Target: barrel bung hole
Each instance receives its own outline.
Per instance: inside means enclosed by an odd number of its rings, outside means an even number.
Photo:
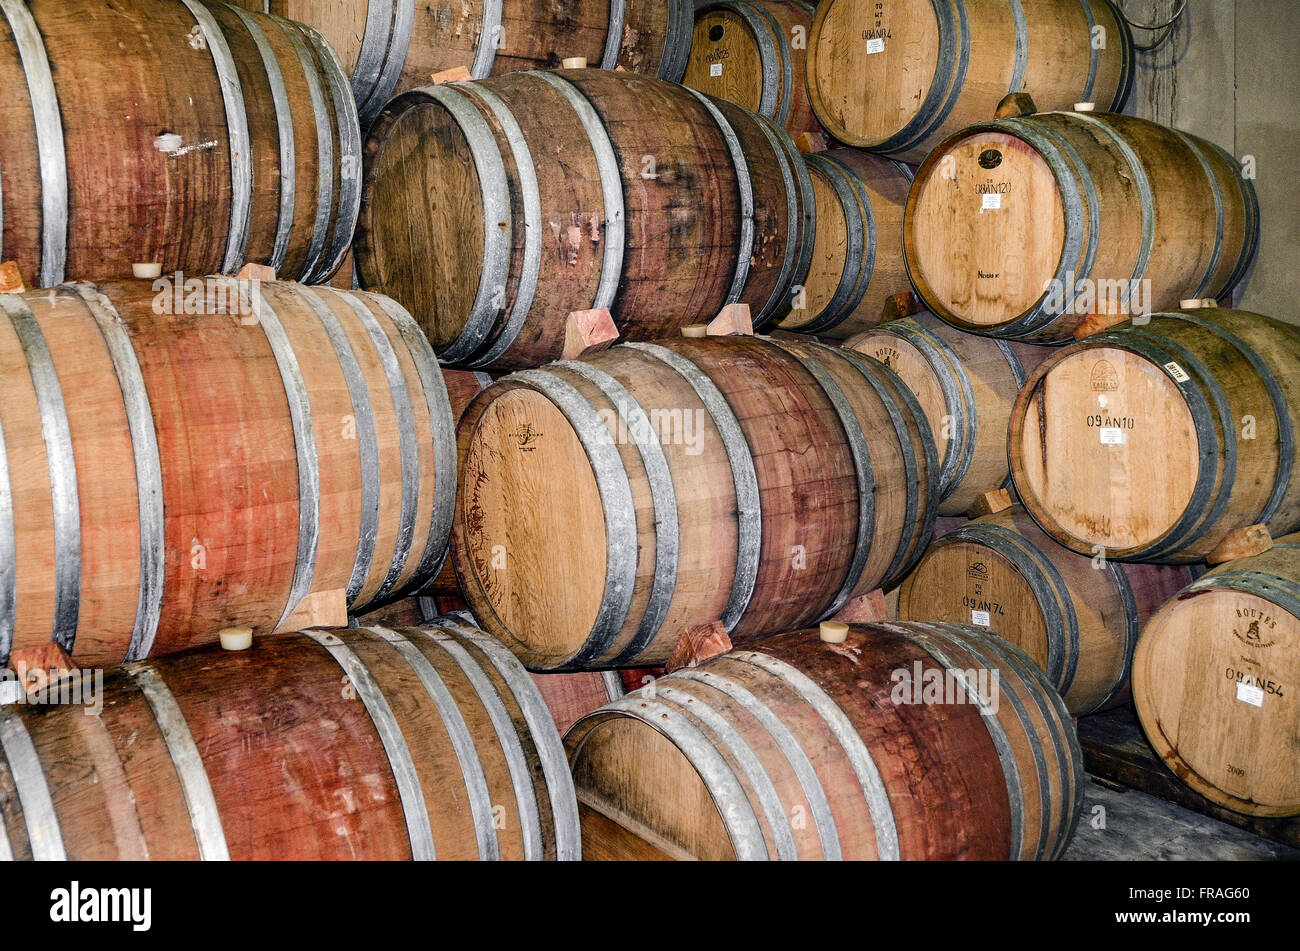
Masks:
[[[716,24],[711,27],[708,34],[711,42],[718,42],[724,37],[724,28],[721,24]]]

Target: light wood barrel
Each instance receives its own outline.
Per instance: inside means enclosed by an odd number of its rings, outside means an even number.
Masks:
[[[1006,435],[1012,405],[1031,372],[1052,352],[1046,348],[968,334],[948,326],[925,311],[907,319],[891,321],[846,341],[846,345],[888,365],[917,396],[934,432],[942,467],[940,515],[964,515],[984,493],[1011,484],[1006,451]]]
[[[823,643],[814,629],[779,635],[690,669],[670,674],[579,721],[565,738],[582,816],[584,856],[589,860],[651,857],[723,859],[1053,859],[1065,849],[1079,815],[1085,778],[1072,721],[1057,694],[1024,652],[980,629],[948,624],[884,623],[851,626],[844,644]]]
[[[476,80],[523,69],[558,68],[565,58],[584,58],[591,67],[627,70],[675,82],[681,80],[689,52],[692,26],[690,0],[570,0],[562,4],[541,5],[531,0],[477,0],[437,6],[406,0],[237,0],[239,5],[307,23],[319,30],[337,51],[349,75],[364,126],[370,122],[393,95],[428,84],[433,74],[458,68],[467,69]]]
[[[534,683],[510,653],[484,634],[448,618],[420,628],[339,628],[257,638],[250,650],[234,652],[212,648],[110,669],[96,688],[88,671],[51,689],[44,704],[0,708],[0,857],[15,859],[124,860],[579,859],[580,843],[575,796],[559,735]]]
[[[1096,561],[1063,548],[1042,532],[1021,506],[970,521],[932,544],[901,588],[898,608],[900,620],[957,622],[985,627],[1023,649],[1045,673],[1075,717],[1128,703],[1131,661],[1141,627],[1160,606],[1192,580],[1187,567],[1140,565]]]
[[[808,275],[790,313],[779,324],[781,329],[842,339],[909,311],[899,309],[894,296],[912,291],[903,256],[902,227],[904,210],[913,172],[908,166],[854,149],[841,148],[805,156],[813,192],[816,211],[816,233]]]
[[[786,312],[791,288],[802,282],[812,250],[811,185],[802,161],[787,134],[745,109],[662,81],[596,69],[521,73],[477,83],[450,84],[413,91],[389,103],[370,133],[367,180],[355,250],[363,284],[401,301],[415,315],[445,364],[518,369],[561,357],[570,312],[606,307],[627,339],[649,339],[671,334],[684,324],[712,319],[727,302],[747,302],[756,325]]]
[[[1280,537],[1269,552],[1216,567],[1168,602],[1144,627],[1133,667],[1133,693],[1141,723],[1154,749],[1181,780],[1212,801],[1240,813],[1263,817],[1300,816],[1300,766],[1293,752],[1300,729],[1300,714],[1294,692],[1300,677],[1300,534]]]
[[[179,0],[138,0],[110,5],[90,0],[17,0],[0,5],[0,82],[11,92],[1,107],[0,188],[3,204],[0,260],[16,260],[27,286],[44,287],[75,278],[129,277],[136,262],[160,262],[163,272],[234,273],[246,262],[270,265],[283,277],[321,283],[335,270],[351,239],[359,204],[362,144],[355,106],[335,54],[316,33],[298,25],[226,6]]]
[[[688,628],[720,622],[736,644],[827,616],[846,602],[904,574],[919,556],[934,523],[938,465],[930,430],[914,397],[888,369],[858,354],[817,344],[730,337],[619,346],[600,354],[502,378],[478,396],[460,422],[461,486],[453,532],[452,562],[474,616],[534,670],[577,670],[660,665]]]
[[[801,0],[712,0],[697,4],[690,53],[682,83],[710,95],[734,102],[774,120],[794,137],[804,132],[819,133],[823,130],[812,112],[806,89],[806,56],[809,29],[816,9]]]
[[[824,0],[818,6],[808,42],[808,92],[815,114],[828,131],[842,142],[916,164],[945,137],[969,125],[992,118],[1001,100],[1011,93],[1028,92],[1040,110],[1066,109],[1078,102],[1095,102],[1100,109],[1119,110],[1127,97],[1134,73],[1133,37],[1109,0],[891,0]]]
[[[1181,299],[1223,298],[1247,271],[1258,243],[1259,213],[1254,187],[1227,152],[1205,140],[1131,116],[1055,113],[981,124],[960,132],[939,146],[919,169],[908,201],[904,241],[907,265],[917,292],[936,315],[965,330],[1044,343],[1066,342],[1088,314],[1143,314],[1177,307]]]
[[[1036,521],[1058,542],[1087,555],[1104,549],[1108,557],[1153,562],[1188,563],[1204,559],[1232,530],[1263,523],[1275,537],[1300,528],[1300,479],[1296,475],[1295,438],[1300,428],[1300,329],[1252,313],[1214,308],[1153,315],[1144,327],[1126,323],[1069,347],[1040,366],[1013,407],[1008,453],[1018,494]]]
[[[338,591],[355,612],[418,587],[435,574],[449,533],[455,478],[453,423],[435,357],[408,314],[388,299],[363,293],[216,277],[184,287],[140,281],[76,285],[0,297],[0,654],[56,642],[84,667],[118,663],[214,640],[220,628],[242,624],[267,633],[281,624],[305,596]]]

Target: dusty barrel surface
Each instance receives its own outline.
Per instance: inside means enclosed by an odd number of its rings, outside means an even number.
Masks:
[[[1170,598],[1193,579],[1187,568],[1097,561],[1064,548],[1043,533],[1020,506],[971,521],[933,542],[900,590],[898,613],[901,620],[954,622],[982,626],[1022,648],[1045,673],[1075,717],[1097,712],[1128,702],[1132,659],[1142,625]]]
[[[299,25],[219,4],[163,0],[108,4],[81,0],[4,4],[0,12],[0,80],[10,92],[0,110],[6,133],[0,146],[3,217],[0,260],[16,260],[28,286],[52,286],[68,279],[129,276],[135,262],[161,262],[163,272],[236,272],[246,262],[270,265],[286,278],[321,283],[335,270],[352,237],[360,196],[361,142],[356,109],[337,57],[317,33]]]
[[[840,141],[916,163],[944,138],[962,128],[992,118],[1000,101],[1010,93],[1028,92],[1040,110],[1062,109],[1085,101],[1118,111],[1127,97],[1135,70],[1133,38],[1109,0],[890,0],[822,0],[808,40],[808,90],[814,110],[825,128]]]
[[[1070,346],[1040,366],[1013,407],[1008,454],[1018,493],[1035,520],[1056,540],[1078,552],[1131,560],[1190,563],[1203,559],[1234,529],[1263,523],[1275,537],[1300,527],[1300,479],[1296,475],[1295,443],[1300,416],[1300,331],[1287,324],[1247,312],[1210,308],[1152,315],[1145,326],[1128,323]]]
[[[737,859],[1053,859],[1066,848],[1082,805],[1081,786],[1086,780],[1072,721],[1055,691],[1023,652],[983,630],[950,624],[894,623],[850,626],[843,644],[823,643],[815,629],[780,635],[655,681],[579,721],[564,737],[582,816],[584,856],[590,859],[664,858]]]
[[[119,667],[62,683],[40,702],[0,709],[0,857],[10,859],[126,860],[578,859],[580,847],[576,801],[558,732],[532,680],[510,653],[481,632],[447,618],[419,628],[345,628],[268,636],[241,653],[211,648]]]
[[[748,303],[756,326],[785,312],[807,269],[812,247],[813,209],[807,170],[787,134],[748,110],[659,80],[600,70],[519,73],[476,83],[454,83],[412,91],[390,102],[371,130],[356,254],[363,285],[392,296],[413,312],[445,364],[509,369],[540,365],[563,354],[568,313],[606,307],[626,339],[649,339],[670,334],[683,324],[711,319],[728,302]]]
[[[944,324],[926,311],[906,319],[890,321],[846,341],[846,345],[888,365],[916,395],[934,432],[942,468],[940,515],[964,515],[982,494],[1010,483],[1006,449],[1006,436],[1011,409],[1029,374],[1053,351],[1046,348],[968,334]]]
[[[845,148],[804,155],[812,186],[816,216],[816,232],[808,274],[790,312],[778,325],[785,330],[843,339],[887,319],[909,313],[897,305],[895,296],[911,292],[903,255],[902,228],[904,210],[913,173],[908,166],[858,150]]]
[[[798,0],[717,0],[697,4],[690,53],[682,83],[706,93],[739,104],[773,120],[793,135],[822,131],[808,100],[805,75],[808,33],[815,11],[813,6]]]
[[[536,671],[662,665],[686,629],[720,621],[735,643],[823,618],[849,600],[902,575],[914,563],[931,531],[937,499],[937,459],[928,424],[914,398],[888,369],[860,355],[817,344],[732,337],[622,345],[595,356],[510,375],[481,393],[460,422],[461,485],[453,531],[452,562],[474,616]]]
[[[619,68],[675,82],[682,77],[690,47],[692,25],[690,0],[570,0],[564,4],[540,5],[530,0],[479,0],[438,6],[407,0],[345,0],[329,3],[312,0],[238,0],[238,5],[311,24],[336,48],[349,75],[363,122],[370,122],[393,95],[427,84],[433,74],[462,66],[476,79],[519,70],[559,67],[565,58],[585,58],[591,67]]]
[[[1215,803],[1245,814],[1265,817],[1300,816],[1300,769],[1293,753],[1300,726],[1294,686],[1300,677],[1300,534],[1280,537],[1270,551],[1217,567],[1171,599],[1144,628],[1134,662],[1133,693],[1141,723],[1154,749],[1181,780]]]
[[[455,455],[452,417],[435,357],[409,316],[390,300],[366,293],[215,277],[172,288],[158,282],[83,283],[0,297],[0,654],[55,642],[83,666],[103,666],[212,641],[221,627],[243,624],[266,633],[283,623],[305,596],[340,591],[354,612],[418,587],[434,575],[445,552],[454,495]]]
[[[908,199],[904,239],[907,267],[917,292],[936,315],[964,330],[1041,343],[1066,342],[1088,314],[1139,314],[1175,308],[1183,298],[1224,298],[1247,272],[1259,240],[1259,208],[1254,186],[1227,152],[1211,142],[1133,116],[1061,112],[983,123],[959,132],[939,146],[921,166]]]

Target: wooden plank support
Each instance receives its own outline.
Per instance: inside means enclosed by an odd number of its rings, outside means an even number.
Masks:
[[[853,598],[846,602],[834,616],[832,620],[850,624],[879,622],[891,619],[883,589],[877,588],[864,595]]]
[[[561,359],[568,360],[608,349],[619,338],[619,332],[613,321],[609,310],[605,308],[571,312],[566,319],[565,341]]]
[[[16,261],[6,261],[0,264],[0,293],[12,294],[25,292],[27,289]]]
[[[305,596],[293,611],[273,633],[292,632],[319,627],[348,627],[347,597],[344,589],[327,591],[314,592]]]
[[[801,154],[811,154],[826,151],[828,146],[825,136],[818,132],[805,131],[799,134],[795,141],[797,147]]]
[[[10,665],[19,676],[19,681],[28,696],[42,691],[52,683],[76,673],[79,669],[60,645],[51,642],[40,646],[16,649],[10,654]]]
[[[268,281],[277,281],[277,273],[275,269],[266,265],[246,263],[237,274],[237,278],[241,280]]]
[[[459,66],[449,69],[437,72],[432,74],[431,78],[434,85],[439,85],[452,82],[465,82],[472,81],[473,77],[468,68],[464,66]]]
[[[1228,533],[1215,549],[1206,556],[1207,564],[1215,565],[1261,554],[1270,550],[1273,546],[1273,540],[1267,527],[1261,523],[1235,529]]]
[[[1132,315],[1121,313],[1110,314],[1092,313],[1087,315],[1073,331],[1073,335],[1076,340],[1081,340],[1087,337],[1106,330],[1130,319]]]
[[[731,335],[753,335],[753,326],[749,305],[745,303],[733,303],[725,306],[712,321],[707,324],[706,334],[714,336]]]
[[[697,625],[689,628],[682,634],[665,667],[666,672],[697,666],[708,660],[726,653],[732,649],[732,643],[721,621],[714,621],[706,625]]]
[[[1031,95],[1025,92],[1008,93],[999,103],[993,116],[998,119],[1013,118],[1032,115],[1039,111]]]
[[[883,304],[881,321],[885,322],[903,318],[918,313],[924,309],[922,304],[913,291],[906,291],[889,296]]]
[[[1000,488],[982,493],[974,502],[968,512],[970,518],[977,518],[1003,511],[1011,507],[1013,503],[1009,489]]]

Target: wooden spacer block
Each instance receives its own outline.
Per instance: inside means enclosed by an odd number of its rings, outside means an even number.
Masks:
[[[273,281],[277,280],[277,275],[275,269],[266,265],[247,263],[240,270],[237,275],[237,279],[245,280],[266,281]]]
[[[734,335],[753,335],[753,327],[750,309],[748,304],[741,302],[726,305],[707,325],[706,334],[711,336]]]
[[[155,280],[161,276],[162,266],[160,262],[138,262],[132,264],[132,276],[139,279]]]
[[[449,69],[433,73],[431,78],[434,85],[439,85],[451,82],[465,82],[472,81],[473,77],[468,68],[464,66],[458,66]]]
[[[903,318],[919,312],[924,309],[920,301],[913,291],[906,291],[892,295],[886,299],[882,308],[882,322]]]
[[[584,69],[588,67],[588,60],[584,57],[569,57],[562,59],[561,64],[563,69]]]
[[[304,597],[284,621],[273,633],[294,632],[310,628],[325,627],[346,627],[348,623],[347,598],[345,588],[326,591],[314,592]]]
[[[1105,314],[1093,313],[1086,316],[1075,329],[1073,333],[1075,339],[1080,340],[1108,329],[1130,319],[1130,315],[1121,313],[1111,314]]]
[[[566,319],[565,341],[561,359],[568,360],[607,349],[619,338],[619,332],[613,321],[609,310],[605,308],[571,312]]]
[[[797,148],[801,154],[811,154],[826,151],[828,147],[826,139],[822,133],[805,131],[799,134],[795,140]]]
[[[1009,491],[1005,487],[985,492],[977,498],[970,508],[968,513],[971,518],[977,518],[1003,511],[1011,507],[1012,501]]]
[[[732,649],[732,643],[721,621],[715,621],[705,625],[698,625],[688,628],[681,636],[665,666],[667,672],[696,666],[712,658],[726,653]]]
[[[1266,526],[1262,524],[1255,524],[1230,531],[1213,551],[1206,556],[1206,562],[1211,565],[1215,565],[1261,554],[1273,548],[1273,540]]]
[[[891,619],[884,590],[879,588],[847,601],[831,620],[849,624],[885,621]]]
[[[79,668],[60,645],[51,642],[40,646],[16,649],[10,655],[10,666],[19,674],[21,686],[28,695],[44,690],[51,683],[77,672]]]
[[[1031,95],[1025,92],[1008,93],[999,103],[994,114],[994,118],[1001,119],[1032,115],[1039,111]]]
[[[6,261],[0,264],[0,293],[21,293],[27,290],[17,263],[13,261]]]

